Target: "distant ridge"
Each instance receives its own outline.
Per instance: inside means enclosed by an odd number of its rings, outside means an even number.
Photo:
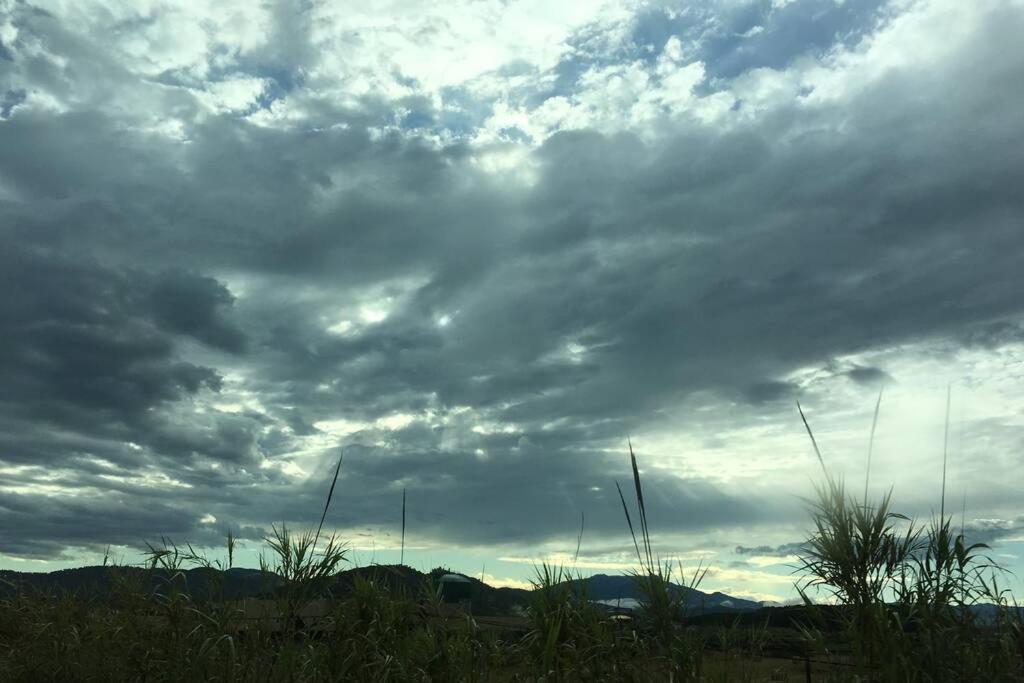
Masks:
[[[83,599],[100,603],[109,602],[116,594],[119,582],[123,581],[150,591],[169,580],[171,573],[165,570],[150,570],[135,566],[91,566],[43,573],[0,570],[0,598],[9,597],[20,590],[76,594]],[[719,623],[722,617],[746,625],[774,625],[791,626],[806,616],[802,605],[780,606],[735,597],[718,591],[709,593],[673,584],[673,589],[687,594],[688,619],[695,623]],[[181,571],[185,588],[196,600],[260,598],[272,597],[281,580],[275,575],[248,568],[233,568],[223,572],[213,569],[193,568]],[[458,573],[438,567],[427,574],[403,565],[373,565],[351,569],[338,574],[326,590],[338,597],[348,595],[358,577],[370,579],[389,589],[402,591],[414,597],[423,595],[429,579],[448,573]],[[490,586],[471,576],[460,573],[471,583],[470,599],[476,614],[503,615],[522,614],[529,602],[530,590]],[[642,598],[630,576],[598,574],[585,579],[588,599],[630,610],[634,610]],[[998,610],[994,605],[980,604],[970,608],[983,622],[991,621]],[[1023,606],[1019,616],[1024,618]]]
[[[630,607],[638,603],[643,597],[637,590],[635,583],[631,576],[598,574],[585,579],[588,599],[604,602],[622,601],[622,607]],[[708,593],[672,583],[672,590],[685,595],[688,610],[695,613],[734,612],[755,610],[764,606],[759,602],[735,597],[719,592]]]
[[[172,573],[162,569],[150,570],[135,566],[91,566],[44,573],[35,573],[0,570],[0,594],[8,595],[19,589],[77,593],[82,597],[99,601],[107,600],[120,582],[126,581],[150,591],[168,580]],[[234,568],[222,572],[214,569],[192,568],[181,571],[184,581],[182,587],[199,600],[209,597],[232,599],[270,597],[280,582],[280,577],[256,569]],[[451,571],[440,567],[427,573],[402,565],[374,565],[342,571],[327,588],[333,595],[342,596],[350,592],[356,577],[370,578],[391,589],[402,590],[413,596],[422,594],[429,579]],[[499,614],[508,613],[527,606],[530,590],[492,587],[469,575],[463,575],[470,580],[473,609]],[[631,577],[598,574],[585,579],[588,598],[600,602],[622,601],[622,607],[632,608],[641,598]],[[756,610],[761,607],[760,603],[717,592],[707,593],[673,584],[673,590],[687,593],[687,605],[695,613],[712,613]]]
[[[155,588],[168,580],[174,572],[163,569],[151,570],[136,566],[90,566],[43,573],[0,570],[0,596],[9,595],[19,590],[74,593],[85,599],[105,600],[123,581],[146,589]],[[193,596],[202,597],[216,588],[219,596],[229,599],[253,597],[273,588],[280,580],[276,575],[266,574],[257,569],[234,568],[224,571],[202,568],[190,568],[179,572],[185,577],[184,586]]]
[[[230,600],[273,597],[282,580],[279,576],[256,569],[234,568],[225,571],[203,568],[193,568],[172,572],[165,569],[148,569],[136,566],[92,566],[42,573],[0,570],[0,597],[9,596],[19,591],[35,591],[76,594],[81,599],[103,603],[113,600],[124,583],[146,591],[151,591],[165,585],[173,575],[180,574],[178,588],[189,593],[196,600]],[[369,579],[381,586],[415,597],[424,596],[430,580],[451,571],[438,567],[427,574],[403,565],[373,565],[350,569],[340,573],[327,585],[322,588],[324,592],[339,597],[350,594],[358,577]],[[486,613],[501,614],[513,613],[527,602],[528,590],[491,587],[470,576],[466,576],[472,586],[470,595],[474,608]]]

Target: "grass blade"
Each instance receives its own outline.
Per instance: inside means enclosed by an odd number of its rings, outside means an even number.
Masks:
[[[330,488],[327,497],[321,519],[314,538],[312,549],[315,550],[316,544],[319,538],[333,495],[340,471],[343,459],[344,451],[342,450],[339,455],[339,459],[335,470]]]
[[[579,556],[584,528],[585,520],[584,513],[585,512],[581,511],[581,519],[580,528],[578,536],[576,550],[574,556],[573,563],[576,564]]]
[[[945,419],[943,454],[942,485],[941,489],[940,512],[940,520],[945,520],[944,510],[945,505],[946,480],[948,456],[948,442],[950,415],[951,393],[951,385],[947,385],[947,397]]]
[[[823,458],[815,438],[802,409],[802,408],[798,400],[797,403],[797,407],[804,425],[820,464],[826,479],[829,479],[827,470],[824,463]]]
[[[616,482],[616,486],[622,504],[626,519],[637,554],[640,565],[644,566],[644,560],[638,545],[634,528],[621,488],[618,482]]]
[[[647,567],[653,568],[653,562],[648,524],[647,523],[646,510],[642,490],[637,461],[631,445],[631,441],[628,440],[632,471],[634,480],[637,501],[639,510],[640,524],[647,560]]]
[[[870,473],[874,440],[875,436],[881,402],[884,389],[884,384],[879,393],[874,411],[869,440],[867,459],[867,465],[865,479],[864,502],[864,506],[867,507],[868,492]]]

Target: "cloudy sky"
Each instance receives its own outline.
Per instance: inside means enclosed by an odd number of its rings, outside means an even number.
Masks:
[[[1024,572],[1024,42],[1024,4],[1019,0],[748,0],[553,2],[384,2],[124,0],[0,0],[0,567],[40,571],[97,562],[108,544],[126,560],[160,536],[214,548],[229,528],[243,539],[242,560],[251,565],[271,522],[315,526],[339,452],[345,461],[327,526],[349,539],[357,563],[396,561],[402,489],[409,491],[408,560],[422,569],[442,564],[512,585],[528,579],[539,559],[570,560],[585,515],[579,570],[612,572],[631,567],[632,548],[613,483],[629,479],[627,435],[641,463],[657,553],[712,567],[704,587],[770,600],[792,597],[791,551],[809,528],[802,501],[819,472],[794,404],[804,404],[830,467],[861,490],[874,401],[885,386],[870,485],[874,495],[893,487],[896,509],[923,519],[939,506],[947,386],[951,388],[949,506],[1004,565]]]

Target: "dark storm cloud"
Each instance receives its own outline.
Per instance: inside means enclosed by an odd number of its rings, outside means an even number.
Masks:
[[[82,485],[90,483],[101,484],[107,489],[103,496],[52,497],[44,495],[5,493],[0,503],[0,554],[37,559],[54,559],[71,547],[88,549],[97,561],[107,545],[141,547],[148,543],[158,547],[164,541],[179,543],[188,542],[198,546],[220,546],[224,541],[227,525],[201,522],[202,515],[216,508],[216,504],[195,500],[189,505],[181,505],[181,492],[167,492],[155,487],[120,486],[108,479],[91,480],[85,476]],[[238,539],[257,540],[263,539],[263,529],[241,525],[231,525],[232,534]]]
[[[345,449],[343,476],[337,491],[341,504],[330,516],[337,524],[369,523],[395,528],[402,488],[408,489],[409,528],[422,536],[472,545],[507,544],[533,544],[556,539],[575,539],[581,511],[585,514],[588,539],[617,538],[627,542],[627,531],[614,481],[631,486],[628,457],[578,449],[558,451],[543,443],[535,444],[519,438],[504,446],[495,436],[476,440],[487,455],[479,456],[470,449],[423,447],[439,440],[439,435],[421,435],[414,439],[401,434],[392,448],[350,446]],[[654,534],[754,524],[769,524],[783,516],[773,510],[767,512],[757,499],[732,495],[705,481],[659,476],[656,470],[645,469],[645,496]],[[412,440],[416,447],[399,445]]]
[[[152,310],[159,323],[170,330],[193,337],[214,347],[238,353],[244,350],[245,340],[243,333],[224,318],[222,312],[233,304],[234,298],[222,284],[210,277],[199,277],[182,272],[169,272],[160,277],[152,288]]]
[[[984,519],[974,520],[964,525],[962,530],[967,543],[982,543],[988,545],[998,545],[1003,540],[1013,538],[1019,538],[1024,535],[1024,515],[1020,515],[1012,519]]]
[[[751,402],[756,404],[792,398],[795,395],[796,387],[790,383],[777,381],[771,381],[767,382],[761,382],[750,385],[745,392],[747,397]]]
[[[775,546],[764,545],[756,546],[748,546],[738,545],[733,551],[738,555],[751,555],[775,557],[784,557],[799,554],[804,548],[804,544],[800,543],[787,543]]]
[[[1024,341],[1024,325],[1007,321],[997,321],[990,323],[975,326],[965,331],[960,340],[967,346],[989,349],[995,349],[1008,344]]]
[[[893,378],[881,368],[870,366],[860,366],[858,365],[845,372],[846,376],[858,384],[867,385],[876,385],[887,382]]]
[[[536,182],[525,186],[481,172],[467,143],[437,144],[378,127],[389,105],[378,97],[343,106],[310,93],[308,123],[265,128],[231,115],[200,114],[194,97],[175,80],[141,86],[98,45],[73,35],[53,19],[26,19],[22,27],[70,65],[15,49],[6,73],[47,86],[80,108],[61,113],[13,108],[0,128],[0,387],[0,463],[51,466],[68,486],[103,488],[92,457],[130,471],[154,468],[190,487],[169,493],[189,511],[159,507],[118,528],[116,523],[153,493],[134,485],[86,511],[73,501],[20,493],[0,510],[7,553],[40,556],[74,545],[138,540],[158,533],[201,534],[200,514],[254,527],[276,520],[309,520],[319,506],[335,452],[327,450],[309,482],[294,481],[277,469],[312,436],[330,441],[317,422],[340,419],[370,422],[392,413],[436,416],[397,430],[365,428],[348,438],[343,486],[359,503],[340,510],[333,522],[355,526],[393,521],[397,491],[409,487],[412,516],[426,535],[456,543],[532,543],[574,534],[581,508],[598,534],[622,532],[613,480],[628,478],[625,462],[609,461],[603,448],[664,419],[659,411],[698,391],[772,411],[796,394],[788,372],[882,346],[938,338],[964,343],[965,330],[984,330],[973,344],[1001,343],[1022,311],[1024,147],[1012,143],[1021,133],[1021,17],[996,11],[982,20],[982,36],[932,77],[894,72],[839,104],[784,104],[761,118],[718,129],[684,121],[654,144],[633,133],[561,132],[532,152]],[[773,522],[789,514],[779,491],[764,500],[726,493],[710,480],[651,470],[652,518],[685,532]],[[292,45],[259,57],[250,70],[274,70],[282,99],[304,92],[300,66],[313,50],[301,22],[285,31]],[[146,117],[103,108],[103,95],[130,86],[146,101],[185,120],[185,143],[146,131]],[[723,70],[788,63],[795,51],[767,45],[721,62]],[[824,17],[827,30],[855,36],[874,20],[870,5],[862,14]],[[227,414],[210,406],[230,389],[246,392],[261,406]],[[383,301],[388,317],[373,324],[360,319],[359,306]],[[882,368],[845,369],[856,384],[885,378]],[[769,30],[800,37],[813,30],[794,19]],[[15,488],[42,484],[4,473],[0,484]],[[344,317],[353,329],[340,334],[327,329]],[[478,422],[496,423],[493,433],[472,432]]]
[[[89,503],[74,499],[56,499],[46,496],[35,496],[7,493],[0,502],[0,553],[28,558],[51,558],[60,555],[68,546],[87,547],[99,550],[104,544],[138,546],[143,538],[151,537],[154,529],[164,530],[168,534],[181,535],[194,529],[194,522],[187,510],[170,502],[140,505],[141,500],[108,499]]]
[[[165,412],[181,400],[221,389],[222,375],[213,368],[185,360],[179,348],[189,338],[216,348],[240,349],[245,337],[229,318],[230,296],[216,281],[182,272],[149,272],[132,267],[108,267],[90,258],[10,242],[0,255],[0,283],[6,295],[0,301],[0,381],[6,389],[0,398],[4,416],[3,461],[57,464],[74,453],[93,452],[130,468],[146,460],[140,453],[124,448],[124,443],[150,444],[161,454],[173,457],[196,453],[237,458],[254,439],[238,417],[226,416],[206,426],[194,418],[182,423]]]
[[[0,304],[0,325],[3,329],[0,375],[11,392],[7,394],[8,412],[62,419],[80,414],[83,419],[108,413],[114,416],[138,416],[150,408],[206,388],[218,389],[220,380],[215,370],[180,360],[174,352],[174,339],[159,315],[153,316],[152,294],[164,285],[145,272],[110,269],[84,258],[26,248],[10,242],[0,256],[0,284],[6,294]],[[214,319],[206,293],[182,301],[180,316],[189,316],[189,305],[199,310],[197,331]]]

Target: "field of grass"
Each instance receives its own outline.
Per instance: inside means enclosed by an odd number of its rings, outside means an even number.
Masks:
[[[798,589],[806,601],[786,626],[720,617],[717,622],[688,615],[684,593],[671,588],[676,581],[694,589],[704,576],[659,561],[652,547],[639,469],[630,448],[634,487],[629,497],[619,490],[625,521],[638,557],[632,579],[643,600],[634,618],[619,618],[587,598],[586,583],[562,567],[540,564],[520,617],[491,618],[475,609],[472,615],[444,601],[435,572],[412,585],[382,570],[355,574],[340,592],[337,579],[346,561],[346,546],[337,538],[316,532],[296,533],[282,526],[273,529],[261,571],[268,584],[262,601],[231,598],[218,582],[232,563],[234,540],[229,537],[225,567],[193,550],[166,544],[151,548],[145,571],[114,568],[101,601],[88,591],[60,592],[8,585],[0,602],[0,681],[656,681],[1024,681],[1024,632],[1020,612],[999,586],[1000,569],[984,556],[985,546],[967,544],[943,512],[924,528],[892,510],[891,494],[875,502],[853,497],[841,481],[830,475],[819,452],[824,479],[809,509],[813,529],[802,554]],[[209,579],[201,592],[189,589],[186,569],[199,567]],[[823,592],[831,598],[819,605],[810,598]]]

